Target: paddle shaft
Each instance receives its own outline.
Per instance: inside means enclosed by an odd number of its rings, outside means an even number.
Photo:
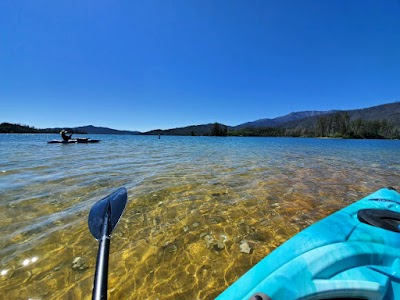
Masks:
[[[99,247],[97,258],[94,285],[92,296],[92,300],[107,300],[108,270],[108,265],[110,245],[110,206],[108,206],[107,212],[104,217],[102,229],[102,235],[99,242],[100,242]]]

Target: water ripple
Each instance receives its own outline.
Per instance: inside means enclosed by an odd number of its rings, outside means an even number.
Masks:
[[[58,137],[51,135],[0,135],[0,230],[0,270],[6,270],[0,279],[0,298],[80,299],[90,297],[97,245],[87,229],[87,216],[92,204],[120,186],[128,188],[129,202],[123,218],[114,233],[110,263],[109,290],[112,298],[208,299],[214,297],[259,260],[291,236],[319,219],[383,186],[399,187],[400,171],[400,141],[365,141],[314,139],[172,137],[130,136],[92,136],[102,140],[98,145],[50,145],[45,142]],[[71,261],[78,256],[87,262],[83,271],[72,270]],[[239,250],[244,239],[253,250],[250,254],[243,254]],[[33,262],[28,265],[20,264],[26,261]]]

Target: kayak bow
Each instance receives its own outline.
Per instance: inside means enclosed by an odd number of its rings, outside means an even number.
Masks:
[[[262,300],[271,299],[275,300],[308,299],[378,299],[393,300],[400,299],[400,194],[391,188],[384,188],[354,203],[307,228],[290,239],[267,256],[218,296],[215,300],[240,299]]]

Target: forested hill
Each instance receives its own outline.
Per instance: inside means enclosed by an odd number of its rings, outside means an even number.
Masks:
[[[9,123],[5,122],[0,124],[0,133],[41,133],[42,131],[33,127],[25,125]]]
[[[86,125],[88,126],[75,127],[74,130],[75,130],[87,133],[88,134],[119,134],[134,135],[138,135],[142,133],[138,131],[136,131],[118,130],[105,127],[98,127],[91,125]]]
[[[386,104],[368,108],[355,110],[350,110],[349,113],[352,120],[359,119],[363,119],[368,121],[377,120],[386,120],[395,124],[400,125],[400,102],[396,102],[394,103]]]
[[[0,133],[59,133],[63,129],[65,129],[72,133],[79,134],[122,134],[137,135],[142,133],[138,131],[125,131],[112,129],[104,127],[96,127],[91,125],[71,128],[72,127],[58,128],[50,128],[40,129],[27,125],[8,123],[5,122],[0,124]]]
[[[233,127],[218,123],[190,126],[165,130],[154,130],[143,133],[136,131],[124,131],[101,127],[96,127],[92,125],[72,128],[56,128],[38,129],[30,126],[17,124],[5,123],[0,124],[0,133],[59,133],[61,129],[66,129],[70,132],[75,133],[102,134],[132,134],[161,135],[224,136],[228,135],[235,136],[267,136],[322,137],[367,138],[381,138],[400,139],[400,102],[396,102],[363,109],[342,111],[338,110],[334,111],[312,111],[296,112],[283,116],[272,119],[263,119],[251,122],[244,123]]]
[[[212,129],[214,125],[212,124],[205,124],[203,125],[196,125],[165,130],[157,129],[159,130],[154,130],[143,133],[145,135],[180,135],[203,136],[207,136],[211,134]]]
[[[283,124],[290,122],[294,122],[305,119],[305,118],[314,117],[326,114],[333,113],[337,111],[303,111],[299,112],[293,112],[287,115],[278,117],[271,119],[261,119],[254,121],[244,123],[231,128],[235,130],[246,128],[250,128],[271,127],[277,127]]]
[[[362,109],[352,110],[339,110],[331,112],[324,115],[333,115],[336,113],[346,113],[350,117],[350,121],[361,119],[365,121],[380,121],[385,120],[391,123],[395,126],[400,126],[400,102],[391,103],[372,107]],[[288,128],[306,129],[310,129],[315,126],[316,122],[322,115],[318,115],[316,116],[312,116],[297,120],[293,120],[280,124],[281,127]]]
[[[326,111],[308,111],[291,113],[287,115],[273,119],[263,119],[234,126],[228,126],[218,123],[177,128],[165,130],[156,130],[143,133],[151,135],[202,135],[223,136],[227,135],[236,136],[280,136],[303,137],[333,137],[356,138],[381,138],[400,139],[400,102],[391,103],[363,109],[343,111],[338,110]]]
[[[316,115],[283,123],[276,126],[264,128],[258,127],[254,128],[245,128],[240,130],[232,131],[231,134],[236,135],[275,136],[293,136],[326,137],[363,138],[381,138],[400,139],[400,102],[393,103],[362,109],[343,111],[336,111],[329,113]]]

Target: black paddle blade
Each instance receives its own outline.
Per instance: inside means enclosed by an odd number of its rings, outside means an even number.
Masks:
[[[96,202],[93,206],[89,214],[88,220],[88,224],[90,231],[95,238],[99,240],[102,234],[102,226],[105,218],[108,218],[110,223],[110,232],[108,232],[109,236],[116,226],[120,219],[122,215],[126,205],[127,201],[127,192],[125,188],[121,187],[116,191],[108,196]]]

